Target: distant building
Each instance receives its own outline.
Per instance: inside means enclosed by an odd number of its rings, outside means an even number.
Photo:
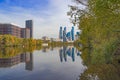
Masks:
[[[60,27],[59,34],[59,39],[63,39],[63,34],[62,27]]]
[[[80,36],[80,32],[76,32],[75,39],[76,40],[78,40]]]
[[[2,23],[4,24],[0,23],[0,35],[11,34],[9,35],[15,36],[19,38],[32,38],[33,37],[32,33],[33,35],[33,24],[32,20],[27,20],[26,23],[26,28],[21,28],[18,26],[14,24],[6,23]]]
[[[71,32],[72,41],[74,41],[74,27],[72,27]]]
[[[68,41],[71,41],[71,32],[68,32],[66,35]]]
[[[8,34],[15,36],[19,38],[21,38],[21,28],[16,25],[12,24],[0,24],[0,33],[1,35]]]
[[[43,36],[42,39],[44,41],[49,41],[51,39],[46,36]]]
[[[30,29],[26,28],[21,28],[21,38],[30,38]]]
[[[67,31],[63,30],[63,42],[66,42],[67,41],[66,36],[66,32]]]
[[[73,38],[75,37],[74,32],[74,28],[73,26],[70,32],[67,32],[67,30],[65,26],[62,32],[62,27],[60,27],[59,34],[59,38],[63,40],[63,42],[72,42],[76,39]],[[62,33],[62,39],[60,36]]]
[[[26,28],[29,28],[30,30],[30,38],[33,38],[33,21],[31,20],[26,20],[26,21],[25,25],[26,23]]]

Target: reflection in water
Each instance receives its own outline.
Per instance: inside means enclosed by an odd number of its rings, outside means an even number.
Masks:
[[[26,70],[28,70],[32,71],[33,69],[33,54],[32,53],[28,53],[27,52],[26,57],[28,60],[26,60]]]
[[[35,47],[33,48],[6,48],[0,49],[0,80],[76,80],[81,73],[85,70],[85,66],[82,63],[82,59],[78,56],[80,56],[80,52],[75,48],[72,46],[67,46],[69,47],[64,46],[62,47],[49,47],[37,48],[38,49],[34,51]],[[68,62],[72,60],[74,62]],[[66,62],[64,63],[60,63],[64,61]],[[44,53],[45,51],[45,54],[41,54]],[[33,57],[34,55],[34,59]],[[60,57],[60,61],[59,59]],[[34,67],[34,71],[33,69]],[[65,69],[67,70],[64,70]]]
[[[48,52],[49,51],[49,47],[42,47],[42,52]]]
[[[89,52],[89,49],[86,49],[82,51],[82,55],[81,56],[85,65],[87,65],[87,69],[80,75],[80,80],[120,80],[120,65],[118,61],[120,60],[120,55],[115,56],[112,54],[107,54],[107,57],[106,54],[102,53],[104,54],[101,53],[100,55],[99,53],[95,54]]]
[[[20,63],[25,62],[26,70],[32,70],[33,68],[33,54],[28,52],[26,53],[19,54],[17,55],[12,57],[4,58],[0,58],[0,67],[4,67],[3,68],[7,67],[11,67]]]
[[[78,53],[77,54],[77,56],[80,56],[80,52],[76,49],[76,52],[75,52],[75,48],[73,46],[69,47],[63,46],[63,48],[60,48],[59,52],[60,60],[62,63],[64,59],[65,63],[67,60],[67,56],[71,57],[71,58],[74,63],[75,59],[75,53]]]

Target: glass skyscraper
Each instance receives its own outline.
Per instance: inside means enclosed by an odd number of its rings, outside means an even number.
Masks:
[[[59,39],[63,39],[63,34],[62,27],[60,27],[59,34]]]
[[[63,42],[66,42],[67,41],[66,36],[66,27],[64,27],[63,34]]]
[[[67,32],[67,30],[65,26],[62,30],[62,27],[60,27],[59,34],[59,39],[62,39],[64,41],[62,42],[72,41],[76,40],[74,38],[74,27],[72,27],[71,31]]]
[[[74,41],[74,27],[72,27],[71,32],[72,41]]]
[[[70,42],[71,40],[71,32],[68,32],[66,35],[67,38]]]

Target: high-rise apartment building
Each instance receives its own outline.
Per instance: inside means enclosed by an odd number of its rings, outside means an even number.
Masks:
[[[30,30],[30,38],[33,38],[33,20],[26,20],[26,24],[25,22],[26,28],[29,28]]]

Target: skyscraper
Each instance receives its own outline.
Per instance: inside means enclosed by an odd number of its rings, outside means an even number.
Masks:
[[[64,27],[65,35],[66,33],[66,27]]]
[[[60,27],[59,34],[59,39],[63,39],[63,35],[62,32],[63,34],[62,28],[63,27]]]
[[[26,23],[26,28],[29,28],[30,30],[30,38],[33,38],[33,21],[31,20],[26,20],[26,21],[25,25]]]
[[[67,41],[66,36],[66,27],[64,27],[63,34],[63,42],[66,42]]]
[[[69,42],[70,40],[71,42],[71,32],[68,32],[66,35],[66,36]]]
[[[74,27],[72,27],[71,32],[72,41],[74,41]]]

